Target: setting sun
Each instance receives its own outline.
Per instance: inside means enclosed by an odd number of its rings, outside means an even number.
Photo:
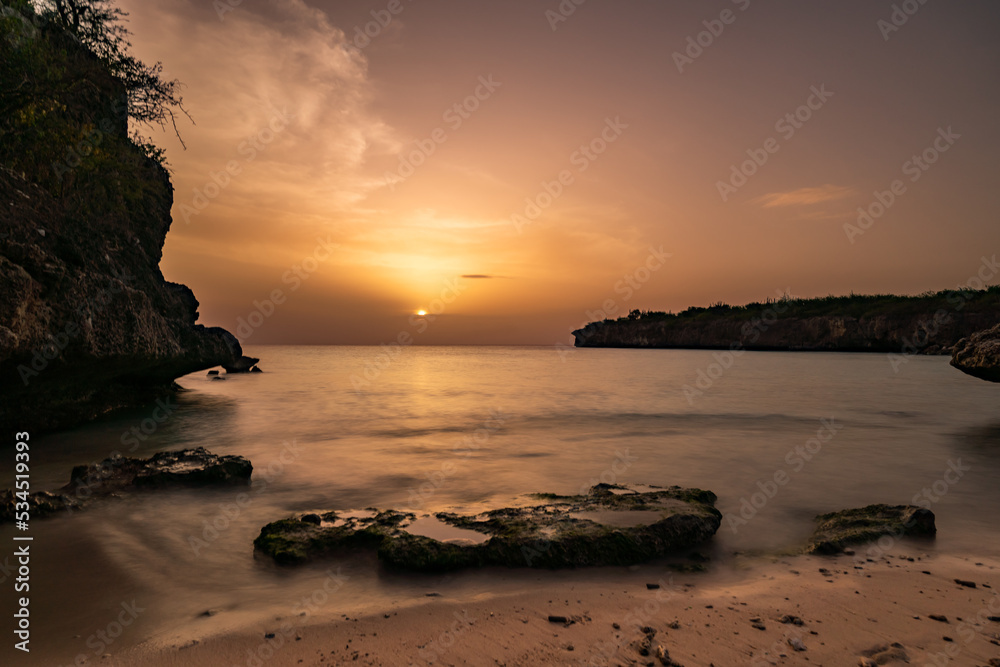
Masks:
[[[427,315],[427,311],[422,309],[420,310],[418,310],[416,314],[421,317],[423,317]]]

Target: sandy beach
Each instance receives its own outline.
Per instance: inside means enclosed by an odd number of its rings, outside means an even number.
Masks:
[[[868,561],[859,554],[834,557],[797,556],[772,560],[743,560],[702,573],[673,573],[661,566],[578,571],[546,583],[552,573],[538,572],[537,586],[529,592],[473,595],[459,601],[429,589],[423,601],[358,617],[303,614],[296,617],[275,617],[272,623],[197,641],[164,637],[107,660],[105,664],[123,667],[134,665],[180,666],[265,665],[680,665],[687,667],[739,665],[877,665],[890,664],[981,666],[1000,665],[1000,560],[896,550]]]

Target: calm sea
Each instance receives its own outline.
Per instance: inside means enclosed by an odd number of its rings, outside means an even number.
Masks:
[[[69,664],[76,656],[117,651],[144,640],[169,642],[280,615],[324,581],[326,566],[339,567],[347,580],[323,609],[328,613],[356,613],[421,599],[425,591],[447,589],[469,595],[515,589],[539,581],[539,572],[466,573],[453,577],[406,577],[379,572],[368,563],[352,561],[286,572],[253,558],[252,541],[263,524],[300,510],[381,507],[458,511],[521,502],[529,492],[575,493],[598,481],[693,486],[715,491],[726,520],[708,551],[722,564],[735,553],[791,552],[807,537],[816,513],[874,503],[927,503],[939,517],[936,549],[996,555],[1000,553],[1000,386],[963,376],[942,357],[889,358],[883,355],[749,352],[731,360],[709,351],[623,350],[492,347],[414,347],[393,352],[377,347],[259,347],[249,349],[266,372],[214,381],[199,372],[178,381],[187,391],[166,411],[142,410],[33,441],[33,486],[52,489],[67,482],[72,465],[101,460],[114,452],[143,457],[160,450],[204,446],[219,454],[240,454],[252,460],[258,485],[251,489],[155,492],[103,503],[71,517],[35,523],[32,568],[33,611],[47,664]],[[112,643],[95,637],[133,601],[143,611]],[[12,526],[0,528],[1,555],[10,558]],[[11,479],[13,452],[0,463],[3,480]]]

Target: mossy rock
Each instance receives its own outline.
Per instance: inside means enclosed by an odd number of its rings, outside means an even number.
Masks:
[[[931,510],[910,505],[896,505],[874,504],[862,508],[850,509],[816,516],[817,526],[805,549],[805,553],[830,555],[841,553],[846,546],[874,542],[885,536],[896,538],[904,536],[932,536],[936,534],[935,516]]]
[[[600,484],[581,496],[544,495],[547,504],[524,507],[501,508],[472,516],[444,513],[423,516],[392,510],[308,513],[266,525],[254,543],[257,551],[281,564],[293,564],[359,550],[373,550],[384,565],[396,569],[431,572],[490,565],[545,568],[636,564],[691,548],[713,536],[721,522],[721,513],[713,506],[717,496],[708,491],[675,487],[629,487]]]

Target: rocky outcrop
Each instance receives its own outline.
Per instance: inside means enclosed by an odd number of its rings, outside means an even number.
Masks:
[[[728,307],[694,308],[677,315],[655,313],[590,323],[573,333],[576,347],[666,348],[868,352],[906,354],[947,354],[959,340],[996,323],[1000,318],[1000,287],[976,292],[946,292],[920,297],[865,298],[857,304],[851,298],[789,301],[734,308]]]
[[[242,356],[230,364],[222,364],[227,373],[238,373],[261,372],[259,369],[256,369],[256,365],[259,361],[259,359],[246,356]]]
[[[951,365],[964,372],[975,377],[994,382],[1000,382],[1000,323],[991,329],[978,332],[960,341],[955,347],[952,358]]]
[[[634,564],[683,550],[709,539],[719,528],[721,516],[714,506],[716,497],[712,492],[695,489],[600,485],[593,487],[586,496],[542,496],[550,502],[540,505],[499,509],[472,516],[445,513],[419,516],[411,512],[371,509],[358,512],[335,512],[307,513],[266,525],[254,543],[257,551],[281,564],[296,564],[358,550],[374,551],[381,562],[392,568],[416,571],[443,571],[486,565],[545,568]]]
[[[187,287],[166,281],[158,269],[163,245],[171,223],[172,187],[166,170],[129,139],[124,89],[94,56],[56,29],[42,28],[29,40],[0,40],[0,105],[5,110],[0,121],[0,428],[35,432],[73,425],[120,407],[143,404],[173,389],[173,379],[191,372],[235,362],[243,356],[239,342],[225,330],[197,325],[198,301]]]
[[[935,516],[931,510],[915,506],[905,505],[893,506],[878,504],[856,509],[852,509],[816,516],[817,526],[805,550],[806,553],[830,555],[840,553],[849,545],[875,542],[885,536],[896,538],[904,536],[934,536],[936,532]]]
[[[204,448],[200,448],[158,453],[147,459],[112,457],[99,463],[77,466],[72,470],[69,483],[56,492],[35,492],[21,499],[12,491],[0,492],[0,523],[14,520],[17,500],[29,502],[29,512],[32,519],[45,518],[63,510],[81,509],[94,499],[150,488],[219,486],[249,484],[252,473],[252,466],[249,460],[239,456],[213,454]]]

